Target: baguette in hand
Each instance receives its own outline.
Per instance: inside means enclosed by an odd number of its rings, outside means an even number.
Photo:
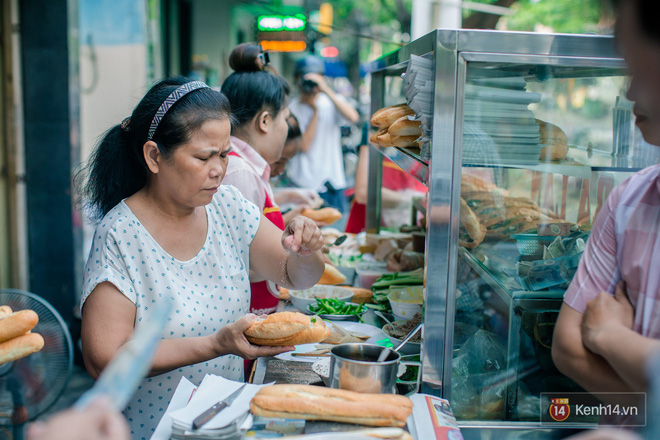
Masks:
[[[267,417],[276,417],[312,420],[322,420],[376,426],[382,426],[403,427],[412,412],[413,404],[407,397],[393,394],[365,394],[346,390],[307,385],[296,385],[282,384],[261,388],[250,403],[252,414]]]
[[[256,345],[273,346],[286,346],[320,342],[327,338],[330,334],[330,330],[326,327],[324,322],[320,318],[313,316],[309,316],[296,312],[279,312],[267,316],[265,319],[258,318],[244,333],[249,342]]]

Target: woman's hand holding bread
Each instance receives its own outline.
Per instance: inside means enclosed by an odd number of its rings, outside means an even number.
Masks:
[[[246,337],[245,332],[256,322],[264,320],[253,314],[247,314],[235,322],[224,326],[214,335],[216,347],[215,349],[218,355],[234,354],[242,357],[246,359],[254,359],[258,357],[264,357],[275,356],[281,353],[294,350],[293,344],[281,344],[277,346],[254,345]]]
[[[331,333],[322,320],[317,317],[305,315],[297,312],[279,312],[267,316],[264,319],[258,318],[244,331],[247,340],[256,345],[275,346],[287,346],[320,342],[327,338]]]
[[[323,247],[324,243],[321,231],[315,222],[304,216],[297,216],[287,226],[282,235],[281,241],[283,248],[289,252],[303,257],[308,256],[319,250]]]

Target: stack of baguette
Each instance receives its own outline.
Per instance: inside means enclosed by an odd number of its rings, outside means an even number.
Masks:
[[[481,178],[464,174],[462,178],[461,191],[461,230],[459,234],[459,244],[469,249],[473,249],[484,240],[498,240],[509,239],[511,235],[524,232],[538,227],[539,224],[570,223],[560,218],[552,211],[541,207],[532,200],[524,197],[512,197],[504,190]]]
[[[404,427],[407,419],[412,414],[413,403],[406,396],[387,394],[365,394],[346,390],[307,385],[286,385],[282,384],[265,387],[260,390],[251,401],[250,406],[252,413],[258,416],[330,421],[375,426]]]
[[[370,122],[373,126],[378,128],[378,131],[371,136],[370,141],[383,147],[418,147],[418,140],[422,134],[420,121],[412,120],[409,118],[415,115],[414,111],[405,104],[400,104],[394,106],[386,107],[377,111],[373,114]]]
[[[31,331],[38,323],[38,314],[32,310],[22,310],[15,313],[8,305],[0,306],[0,365],[20,359],[38,351],[42,349],[44,345],[44,340],[42,336],[36,333],[31,333]]]

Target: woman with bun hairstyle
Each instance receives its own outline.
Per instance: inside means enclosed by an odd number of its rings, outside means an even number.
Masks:
[[[289,86],[283,78],[264,70],[263,61],[259,58],[260,46],[253,43],[243,43],[235,48],[230,55],[229,63],[234,71],[223,83],[221,90],[228,98],[234,118],[231,133],[232,152],[230,153],[228,169],[223,182],[235,186],[245,198],[255,204],[266,218],[281,230],[285,230],[285,223],[269,182],[271,170],[269,164],[279,160],[287,138],[288,130],[287,119],[289,115],[288,104]],[[276,285],[252,276],[250,310],[257,314],[271,313],[276,311],[279,299],[279,291]]]
[[[90,209],[100,218],[85,269],[81,300],[83,357],[88,371],[95,379],[141,324],[148,321],[155,302],[170,301],[172,310],[147,379],[142,382],[125,411],[134,439],[150,438],[182,376],[198,385],[206,373],[219,374],[231,380],[243,381],[243,359],[277,355],[294,347],[261,347],[249,343],[243,333],[257,317],[249,312],[250,297],[249,272],[294,289],[309,288],[320,279],[324,266],[319,250],[323,244],[319,230],[313,221],[299,217],[292,221],[284,233],[262,217],[259,209],[232,186],[221,184],[227,170],[230,147],[231,112],[227,98],[202,82],[176,78],[161,81],[151,88],[128,118],[108,131],[99,143],[82,175],[83,191]]]

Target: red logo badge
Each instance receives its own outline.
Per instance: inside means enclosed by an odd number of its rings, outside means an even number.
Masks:
[[[569,398],[551,398],[551,404],[549,408],[549,413],[553,420],[560,422],[565,421],[570,415]]]

